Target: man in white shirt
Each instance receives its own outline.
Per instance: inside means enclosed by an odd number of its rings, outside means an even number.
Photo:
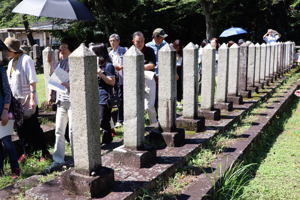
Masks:
[[[115,34],[110,35],[109,40],[110,46],[111,44],[112,49],[109,53],[113,66],[114,66],[117,73],[118,80],[115,89],[116,87],[118,99],[118,114],[117,123],[115,127],[121,126],[122,125],[124,120],[123,101],[123,56],[127,50],[127,48],[123,47],[120,46],[120,38],[118,34],[114,33]]]

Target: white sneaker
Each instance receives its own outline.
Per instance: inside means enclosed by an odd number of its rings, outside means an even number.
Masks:
[[[123,126],[123,124],[119,122],[118,121],[115,125],[115,129],[116,128]]]

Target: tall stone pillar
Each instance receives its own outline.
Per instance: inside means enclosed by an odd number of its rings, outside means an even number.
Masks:
[[[271,46],[270,44],[266,44],[266,59],[265,63],[266,61],[265,67],[266,71],[265,69],[265,77],[267,82],[271,82],[270,72],[271,58]]]
[[[176,52],[174,48],[167,44],[162,47],[158,53],[159,55],[159,67],[160,65],[159,71],[160,77],[164,77],[159,79],[159,94],[158,98],[159,102],[158,111],[158,117],[160,125],[163,131],[162,135],[165,141],[166,145],[171,147],[183,145],[185,136],[184,133],[184,129],[180,129],[176,127],[176,83]]]
[[[239,47],[237,44],[233,44],[229,49],[229,65],[228,84],[228,102],[232,102],[235,104],[242,104],[243,102],[242,98],[238,93],[239,87],[238,83],[239,77]]]
[[[183,94],[183,109],[182,116],[177,119],[177,126],[186,130],[192,130],[198,132],[204,129],[205,123],[205,119],[198,116],[198,48],[194,44],[190,42],[183,50],[183,89],[184,87]]]
[[[275,43],[271,43],[273,44],[270,44],[271,49],[270,60],[270,75],[269,75],[272,81],[273,80],[274,82],[274,69],[275,53]]]
[[[201,97],[202,99],[201,104],[201,108],[199,113],[200,115],[205,117],[205,119],[219,120],[220,118],[220,110],[218,109],[214,109],[214,104],[215,82],[215,72],[216,60],[215,58],[216,50],[212,48],[210,44],[209,44],[204,47],[203,51],[202,64],[202,82]]]
[[[239,87],[238,94],[239,94],[244,97],[250,98],[251,96],[251,91],[248,91],[247,84],[248,65],[248,45],[245,43],[243,43],[240,47],[240,52],[239,69],[239,83],[238,81]]]
[[[143,53],[134,46],[131,46],[127,51],[124,56],[124,83],[123,87],[124,91],[124,145],[115,149],[114,150],[114,160],[123,164],[129,166],[137,168],[145,167],[149,165],[153,164],[154,160],[156,156],[156,151],[146,151],[144,145],[145,139],[144,135],[145,131],[144,123],[144,102],[145,84],[144,71],[144,57]]]
[[[260,82],[262,85],[263,86],[268,84],[268,79],[267,75],[269,74],[269,67],[266,66],[269,66],[269,60],[267,58],[268,53],[270,53],[270,51],[269,46],[268,46],[264,43],[262,44],[261,45],[261,54],[260,71]]]
[[[261,73],[261,45],[258,43],[256,43],[255,46],[255,86],[256,86],[260,88],[261,88],[261,83],[260,79]],[[263,76],[264,74],[266,72],[263,72]]]
[[[91,197],[99,197],[108,193],[112,186],[114,179],[114,170],[101,166],[101,155],[100,136],[99,131],[100,127],[99,120],[99,112],[95,112],[95,110],[99,110],[98,99],[98,87],[96,56],[82,43],[69,57],[69,62],[70,70],[69,74],[70,82],[70,98],[72,109],[71,113],[72,117],[72,127],[74,159],[74,168],[64,172],[62,180],[62,187],[76,194],[87,195]]]
[[[247,82],[247,86],[248,88],[253,87],[255,87],[255,76],[256,70],[255,72],[256,66],[255,68],[256,61],[255,63],[256,55],[256,47],[252,42],[248,47],[248,65]]]
[[[227,101],[228,87],[228,80],[229,60],[229,49],[225,43],[224,42],[218,50],[219,57],[218,62],[218,71],[217,82],[216,91],[215,104],[215,108],[229,110],[227,111],[231,111],[233,110],[233,106],[232,102],[228,103]]]

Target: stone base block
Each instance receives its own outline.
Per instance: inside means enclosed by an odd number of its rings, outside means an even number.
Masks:
[[[272,82],[273,83],[274,82],[273,77],[268,77],[264,80],[266,81],[266,85],[270,86]]]
[[[259,83],[255,83],[255,84],[258,89],[259,90],[260,89],[264,89],[264,88],[266,84],[265,80],[263,81],[262,81]],[[258,92],[259,92],[259,91],[258,91]]]
[[[62,176],[61,181],[61,186],[66,190],[77,195],[82,195],[86,196],[90,198],[98,198],[103,197],[108,194],[113,186],[114,182],[114,170],[109,168],[104,167],[100,167],[97,171],[94,176],[89,176],[81,174],[72,169],[66,171],[60,176]]]
[[[214,107],[214,108],[222,110],[233,111],[233,103],[231,102],[226,103],[228,102],[219,102],[215,104]]]
[[[185,133],[184,129],[180,128],[178,128],[174,131],[170,132],[162,132],[162,135],[165,142],[168,147],[176,147],[183,146],[185,143]]]
[[[123,165],[135,168],[142,168],[151,167],[154,163],[155,165],[156,155],[156,150],[152,150],[154,149],[148,151],[144,150],[138,150],[127,148],[125,146],[121,146],[117,148],[116,147],[113,151],[113,154],[114,162],[119,163],[121,163]]]
[[[202,116],[206,119],[211,120],[220,120],[221,116],[220,109],[206,110],[208,109],[201,109],[198,111],[198,115],[201,116]]]
[[[203,117],[199,117],[195,119],[188,118],[184,118],[183,116],[176,118],[176,124],[178,128],[183,128],[181,129],[192,131],[199,132],[204,130],[205,126],[205,118]]]
[[[243,100],[242,96],[233,96],[229,95],[228,97],[227,95],[227,101],[229,102],[233,102],[231,103],[239,105],[243,104]]]
[[[247,90],[251,91],[251,93],[255,93],[254,92],[258,93],[258,87],[254,86],[249,86]]]
[[[239,91],[239,94],[243,97],[247,98],[251,98],[252,94],[251,96],[251,91],[250,91],[242,90],[244,91]]]

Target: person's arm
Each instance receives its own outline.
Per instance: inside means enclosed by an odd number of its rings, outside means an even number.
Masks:
[[[30,106],[31,108],[35,108],[37,106],[36,97],[36,83],[34,82],[30,84]]]
[[[148,63],[144,65],[144,69],[149,71],[153,71],[155,67],[156,63],[156,57],[153,49],[149,47],[148,46],[145,52],[144,51],[145,60],[148,60]]]
[[[99,78],[103,79],[103,81],[107,84],[111,86],[114,86],[115,84],[115,72],[114,68],[112,64],[108,64],[106,68],[105,69],[106,75],[105,75],[103,70],[99,68],[98,67],[98,72]]]
[[[2,126],[5,126],[8,122],[9,118],[8,117],[8,113],[10,105],[11,99],[11,92],[8,81],[7,76],[7,75],[4,69],[1,69],[2,83],[2,89],[4,97],[4,104],[3,109],[1,115],[1,122]]]
[[[104,80],[103,81],[107,84],[111,86],[114,86],[115,84],[115,77],[110,77],[103,74],[103,72],[100,72],[98,73],[100,78]]]
[[[155,65],[152,63],[148,63],[150,64],[145,64],[144,67],[145,70],[152,71],[154,69]]]

